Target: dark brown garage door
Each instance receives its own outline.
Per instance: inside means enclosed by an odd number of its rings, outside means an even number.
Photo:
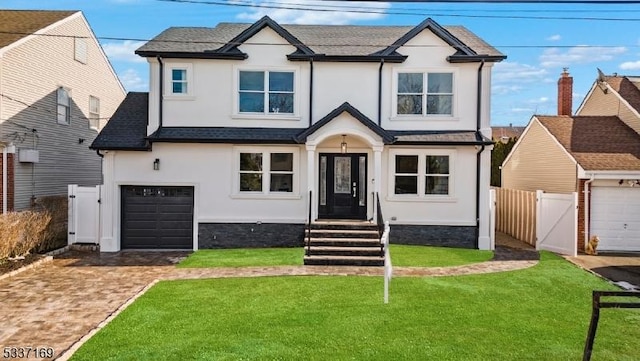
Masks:
[[[122,186],[121,191],[122,202],[121,245],[122,249],[193,249],[193,187],[140,186]]]

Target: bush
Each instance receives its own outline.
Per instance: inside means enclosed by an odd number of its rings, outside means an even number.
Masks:
[[[34,210],[43,211],[47,213],[51,216],[51,220],[45,230],[43,238],[43,242],[40,243],[37,249],[37,252],[41,253],[67,246],[68,204],[68,199],[66,195],[59,196],[49,196],[39,197],[35,203]]]
[[[43,242],[46,229],[52,217],[46,212],[25,211],[21,212],[12,212],[0,215],[0,261],[12,257],[16,257],[25,256],[38,247]]]

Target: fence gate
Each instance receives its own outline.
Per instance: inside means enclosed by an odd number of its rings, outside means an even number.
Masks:
[[[99,243],[99,208],[100,186],[90,187],[80,187],[77,185],[68,185],[68,244],[81,243]]]
[[[578,216],[577,205],[578,200],[577,193],[563,194],[544,193],[543,191],[537,191],[537,205],[536,232],[537,236],[536,245],[536,250],[546,250],[571,256],[577,256],[577,220]]]

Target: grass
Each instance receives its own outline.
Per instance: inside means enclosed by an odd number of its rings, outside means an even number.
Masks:
[[[302,265],[304,252],[304,248],[266,248],[262,249],[232,249],[200,250],[195,252],[180,263],[177,267],[186,268],[231,267],[268,266]],[[487,261],[491,259],[494,254],[490,251],[482,251],[467,249],[423,246],[391,245],[390,251],[394,266],[409,266],[436,267],[453,266]]]
[[[542,253],[540,264],[525,270],[490,274],[432,278],[394,278],[391,283],[389,305],[382,304],[382,277],[276,277],[166,281],[158,283],[79,349],[71,360],[386,360],[577,360],[581,357],[591,312],[591,290],[596,289],[612,289],[611,285],[550,253]],[[592,360],[637,360],[637,343],[640,338],[640,314],[635,310],[618,310],[606,309],[602,311]]]

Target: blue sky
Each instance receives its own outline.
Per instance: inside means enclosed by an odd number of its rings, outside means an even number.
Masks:
[[[526,125],[533,114],[556,114],[557,79],[565,66],[574,78],[574,111],[580,103],[597,76],[597,67],[607,74],[640,75],[640,5],[542,4],[433,3],[335,2],[307,0],[214,0],[233,6],[150,0],[2,0],[1,6],[6,9],[49,9],[82,10],[98,38],[150,39],[170,26],[214,26],[220,22],[252,22],[266,14],[281,23],[380,25],[416,25],[429,16],[442,25],[463,25],[509,57],[494,67],[492,82],[492,125]],[[148,91],[148,72],[145,60],[132,53],[143,43],[135,40],[116,40],[99,39],[126,89],[130,91]],[[309,8],[316,4],[344,6],[375,10],[375,14],[349,11],[324,12],[284,9],[301,5]],[[260,4],[281,8],[275,9],[241,6],[236,4]],[[619,20],[587,20],[583,18],[623,19]]]

